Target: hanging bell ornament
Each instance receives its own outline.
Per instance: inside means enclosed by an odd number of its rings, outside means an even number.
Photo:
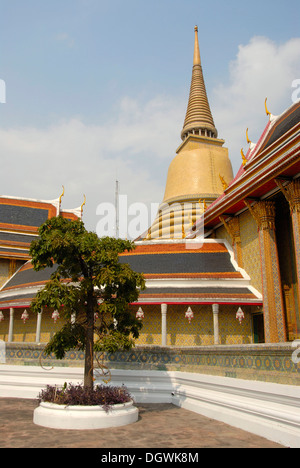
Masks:
[[[191,307],[189,307],[186,312],[185,314],[185,318],[189,321],[190,324],[191,322],[191,321],[194,317],[194,315],[192,311]]]
[[[29,318],[29,315],[26,309],[25,309],[22,315],[21,316],[21,320],[22,318],[24,325]]]
[[[144,319],[144,313],[141,307],[140,307],[136,313],[136,317],[139,321],[140,320]]]
[[[56,309],[52,314],[52,318],[54,321],[55,324],[60,317],[60,315],[58,311]]]
[[[236,314],[236,318],[239,322],[241,324],[245,317],[244,313],[240,307],[239,308]]]

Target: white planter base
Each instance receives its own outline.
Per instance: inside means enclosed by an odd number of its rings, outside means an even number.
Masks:
[[[41,402],[39,406],[34,410],[33,421],[36,425],[58,429],[81,430],[89,430],[123,426],[136,422],[138,419],[138,409],[133,406],[133,401],[122,404],[113,405],[107,413],[101,406],[67,406],[44,402]]]

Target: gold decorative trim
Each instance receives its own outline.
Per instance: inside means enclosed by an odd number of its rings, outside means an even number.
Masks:
[[[300,179],[295,180],[291,182],[287,185],[283,185],[282,181],[279,179],[275,179],[275,181],[278,186],[288,202],[290,206],[291,213],[295,212],[300,213]]]
[[[253,207],[248,200],[244,200],[245,205],[246,205],[256,222],[258,226],[259,230],[275,230],[275,202],[269,201],[260,201],[256,203]]]

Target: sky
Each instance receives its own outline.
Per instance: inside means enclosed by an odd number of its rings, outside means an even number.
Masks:
[[[300,0],[207,1],[201,0],[50,0],[0,0],[0,83],[5,83],[5,100],[0,98],[0,125],[1,195],[47,200],[57,199],[65,186],[62,209],[74,209],[82,204],[86,195],[83,217],[87,229],[96,231],[100,219],[101,205],[115,202],[115,181],[119,180],[119,190],[128,206],[128,222],[131,204],[140,203],[150,207],[162,201],[169,166],[181,142],[180,136],[185,116],[191,80],[194,42],[194,26],[198,25],[200,50],[205,81],[212,112],[220,138],[224,139],[235,174],[241,165],[240,148],[247,152],[246,131],[249,127],[249,139],[257,142],[267,123],[264,105],[266,96],[270,113],[279,115],[292,104],[293,87],[300,79]]]

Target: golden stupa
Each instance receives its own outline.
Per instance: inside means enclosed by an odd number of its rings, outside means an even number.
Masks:
[[[211,203],[224,192],[224,182],[227,186],[233,180],[233,173],[231,163],[228,156],[228,149],[223,147],[224,141],[217,138],[218,134],[215,126],[207,96],[201,63],[198,36],[198,29],[196,25],[195,32],[194,55],[192,77],[190,92],[186,115],[181,135],[183,141],[177,150],[176,154],[169,167],[164,197],[163,201],[159,208],[158,214],[147,235],[147,239],[164,238],[182,238],[197,218],[206,208]]]

